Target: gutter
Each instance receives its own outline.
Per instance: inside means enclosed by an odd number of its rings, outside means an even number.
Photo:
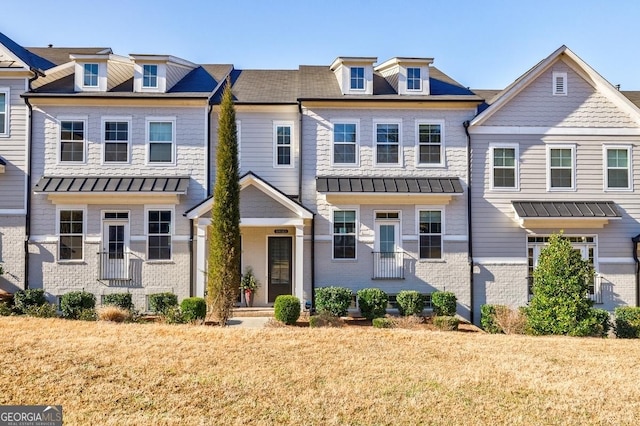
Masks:
[[[472,218],[471,175],[471,137],[468,130],[470,123],[468,120],[463,123],[467,141],[467,221],[468,243],[469,282],[470,288],[470,317],[471,323],[474,323],[474,273],[473,250]]]

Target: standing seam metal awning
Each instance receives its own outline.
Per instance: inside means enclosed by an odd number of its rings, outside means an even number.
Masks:
[[[316,187],[318,192],[339,193],[375,193],[422,194],[458,194],[463,193],[463,188],[458,177],[433,178],[393,178],[371,177],[360,178],[350,177],[316,177]]]
[[[34,187],[34,193],[137,193],[165,193],[186,194],[188,187],[190,178],[185,176],[178,177],[42,177]]]

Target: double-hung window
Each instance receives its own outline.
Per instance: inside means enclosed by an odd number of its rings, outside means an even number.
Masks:
[[[631,189],[631,168],[630,164],[631,158],[631,149],[627,146],[604,146],[604,152],[605,156],[604,160],[606,169],[605,176],[605,189],[610,190],[627,190]]]
[[[85,144],[85,120],[60,120],[60,162],[84,162]]]
[[[58,212],[58,260],[63,261],[83,260],[84,225],[84,210],[80,209],[60,209]]]
[[[148,163],[164,163],[169,164],[174,163],[174,136],[175,120],[151,119],[147,119]]]
[[[333,259],[356,259],[356,210],[337,210],[333,212]]]
[[[121,119],[109,119],[104,121],[104,145],[103,150],[105,163],[126,163],[129,159],[129,122]]]
[[[356,165],[358,160],[357,157],[357,124],[354,122],[345,122],[341,123],[333,123],[333,163],[343,165]]]
[[[400,123],[375,123],[376,137],[375,135],[376,149],[376,164],[399,164],[400,160]]]
[[[288,167],[292,165],[292,125],[280,123],[276,123],[274,126],[274,152],[275,156],[274,167]]]
[[[548,186],[549,190],[571,190],[575,189],[575,146],[571,145],[565,145],[561,146],[547,146],[548,172]]]
[[[490,147],[492,170],[491,181],[493,189],[518,189],[518,145],[507,145],[497,144]]]
[[[4,88],[0,88],[0,136],[8,136],[9,134],[9,89]]]
[[[442,210],[419,210],[419,255],[420,259],[442,259]]]
[[[170,260],[172,249],[172,210],[154,209],[147,211],[147,235],[148,251],[147,260]]]
[[[90,63],[88,64],[84,64],[83,69],[83,85],[86,87],[98,87],[98,72],[99,66],[95,63]]]
[[[407,90],[412,91],[421,91],[421,69],[416,67],[408,67],[407,70]]]
[[[143,66],[142,79],[142,88],[158,88],[158,65],[152,65],[148,64]]]
[[[364,90],[365,86],[364,67],[350,67],[350,90]]]
[[[418,160],[418,165],[427,165],[440,166],[444,164],[443,155],[444,142],[443,133],[443,123],[435,122],[417,122]]]

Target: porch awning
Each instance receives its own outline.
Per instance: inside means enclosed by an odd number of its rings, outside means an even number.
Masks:
[[[521,227],[528,228],[601,228],[611,220],[620,219],[621,215],[613,201],[519,201],[511,201]]]

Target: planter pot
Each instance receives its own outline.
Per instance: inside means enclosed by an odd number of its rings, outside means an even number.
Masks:
[[[253,305],[254,292],[250,290],[245,290],[244,294],[245,296],[245,306],[248,307],[252,307]]]

